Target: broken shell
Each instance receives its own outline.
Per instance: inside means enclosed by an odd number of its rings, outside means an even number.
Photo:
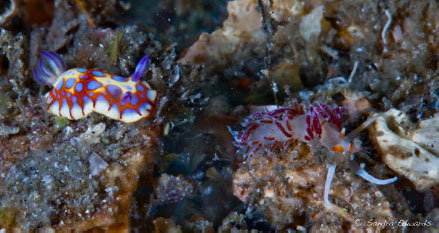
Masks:
[[[7,2],[5,3],[0,4],[3,6],[1,10],[0,8],[0,25],[1,25],[7,22],[11,17],[15,15],[17,11],[17,7],[16,0],[3,0]]]
[[[395,109],[391,109],[388,111],[371,117],[378,117],[369,130],[371,141],[381,154],[383,160],[391,169],[404,176],[412,182],[417,190],[425,190],[435,185],[439,184],[439,158],[436,156],[439,155],[439,151],[435,146],[439,140],[436,132],[439,130],[439,116],[437,113],[433,118],[421,121],[415,129],[410,128],[410,121],[406,115],[400,111]]]

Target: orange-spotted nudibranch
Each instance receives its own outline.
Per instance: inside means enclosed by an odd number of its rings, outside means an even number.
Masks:
[[[67,70],[64,62],[58,54],[48,51],[41,51],[41,57],[38,62],[33,71],[35,79],[40,83],[47,85],[51,85],[55,88],[45,95],[48,103],[48,112],[58,116],[62,116],[71,119],[79,119],[85,117],[93,112],[100,113],[110,118],[122,121],[128,123],[135,122],[144,118],[148,118],[154,109],[157,96],[157,91],[152,89],[148,83],[140,80],[148,65],[148,55],[144,56],[138,64],[133,74],[129,77],[125,77],[109,74],[99,69],[91,69],[75,68]]]

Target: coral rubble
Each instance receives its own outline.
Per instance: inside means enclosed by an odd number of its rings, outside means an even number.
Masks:
[[[415,129],[405,113],[392,108],[386,112],[381,114],[377,114],[378,117],[374,123],[369,129],[372,142],[380,153],[384,162],[392,169],[408,179],[412,182],[418,190],[425,190],[439,184],[439,162],[437,144],[438,139],[436,135],[439,128],[439,116],[420,121]]]
[[[181,177],[170,176],[164,173],[159,179],[157,187],[156,186],[155,191],[157,198],[156,200],[157,204],[167,204],[176,202],[180,200],[192,193],[193,189],[192,184]]]
[[[249,53],[263,53],[264,50],[263,45],[266,40],[266,36],[263,31],[259,13],[255,7],[256,0],[248,1],[233,1],[229,2],[227,7],[229,15],[227,20],[223,23],[223,27],[210,35],[206,33],[202,33],[197,41],[190,47],[179,61],[182,64],[208,64],[221,67],[227,65],[230,61],[224,57],[229,58],[233,57],[236,62],[247,59]]]
[[[341,229],[339,224],[343,223],[345,229],[353,230],[364,229],[372,230],[377,228],[365,225],[358,225],[354,220],[359,219],[374,219],[378,221],[395,221],[400,216],[394,209],[400,207],[395,207],[390,201],[397,197],[388,197],[389,193],[384,193],[372,185],[366,182],[348,170],[342,169],[336,173],[331,189],[330,196],[332,205],[327,205],[322,198],[325,184],[326,167],[317,162],[307,146],[299,144],[298,148],[286,153],[274,153],[269,156],[260,155],[256,156],[246,164],[240,167],[234,174],[233,186],[235,195],[241,200],[262,210],[268,221],[277,229],[298,229],[305,226],[310,229],[319,230],[321,226],[325,226],[330,230],[336,231]],[[402,208],[408,204],[400,203]],[[391,193],[396,194],[394,189]]]

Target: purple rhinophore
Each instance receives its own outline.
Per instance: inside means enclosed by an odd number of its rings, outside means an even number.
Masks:
[[[131,76],[131,80],[135,82],[141,81],[140,80],[140,79],[144,72],[146,71],[148,63],[148,54],[146,54],[140,61],[137,66],[134,73]]]
[[[41,51],[40,54],[40,58],[37,63],[33,70],[34,77],[36,81],[42,84],[48,85],[48,84],[52,85],[56,82],[58,77],[61,73],[65,71],[66,67],[64,62],[60,56],[53,52]]]

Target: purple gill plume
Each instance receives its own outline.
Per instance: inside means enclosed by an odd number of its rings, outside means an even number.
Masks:
[[[65,63],[61,57],[57,54],[53,52],[49,51],[40,51],[40,58],[35,66],[33,70],[33,74],[36,81],[42,84],[48,85],[52,85],[56,82],[57,78],[61,73],[65,71],[66,67]]]

